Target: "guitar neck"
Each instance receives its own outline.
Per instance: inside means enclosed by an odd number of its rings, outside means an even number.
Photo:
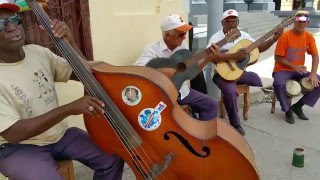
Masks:
[[[198,64],[202,63],[200,64],[206,63],[206,64],[209,62],[202,60],[205,58],[210,55],[211,52],[210,47],[205,49],[195,56],[185,61],[184,63],[188,69],[191,65]],[[220,48],[226,44],[228,43],[227,39],[225,38],[216,43],[216,45]]]
[[[260,45],[260,43],[261,43],[268,39],[273,35],[276,30],[277,26],[271,30],[265,34],[265,35],[261,37],[246,48],[245,49],[247,52],[251,52],[252,51]],[[283,26],[282,24],[279,25]]]

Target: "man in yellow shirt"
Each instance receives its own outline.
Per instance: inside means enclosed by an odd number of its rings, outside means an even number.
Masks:
[[[25,45],[25,33],[21,23],[21,19],[17,13],[21,8],[5,0],[0,0],[0,75],[1,79],[0,84],[0,172],[11,179],[54,180],[63,179],[57,171],[55,160],[60,159],[71,159],[79,161],[94,170],[94,179],[121,179],[123,168],[123,162],[118,156],[105,153],[96,146],[86,132],[77,128],[67,128],[63,121],[68,115],[88,114],[94,116],[101,114],[104,104],[96,98],[90,96],[86,96],[63,106],[58,106],[57,95],[55,89],[54,82],[64,82],[70,79],[77,79],[67,61],[51,52],[49,49],[34,45]],[[57,20],[53,20],[52,25],[52,32],[57,38],[65,37],[72,46],[81,54],[68,28],[65,23]]]

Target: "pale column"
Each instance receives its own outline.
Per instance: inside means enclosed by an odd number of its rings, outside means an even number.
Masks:
[[[207,42],[208,42],[211,36],[215,33],[221,29],[221,19],[223,12],[223,1],[219,1],[207,0],[208,4],[207,33]],[[218,100],[220,100],[221,96],[221,92],[220,90],[215,83],[214,84],[212,80],[213,74],[213,65],[212,63],[208,63],[203,70],[207,88],[207,94],[217,99]]]
[[[304,10],[310,11],[314,11],[315,10],[314,5],[314,0],[305,0],[305,6]]]
[[[234,9],[239,12],[244,12],[248,10],[248,5],[242,0],[225,0],[224,3],[224,8],[222,9],[226,10],[230,9]],[[207,0],[209,1],[211,0]]]
[[[254,1],[250,4],[249,9],[250,10],[259,10],[270,11],[274,11],[275,9],[275,2],[274,4],[273,0],[252,0]]]

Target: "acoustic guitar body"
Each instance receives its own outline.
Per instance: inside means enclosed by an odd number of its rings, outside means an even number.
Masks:
[[[243,60],[236,61],[230,60],[232,61],[224,62],[214,63],[215,69],[223,79],[230,81],[237,80],[240,78],[243,73],[243,72],[247,66],[253,64],[258,60],[259,56],[259,52],[258,48],[256,48],[250,52],[248,57],[247,58]],[[236,52],[240,49],[242,49],[246,48],[253,43],[252,42],[252,41],[245,39],[243,39],[238,42],[233,48],[229,49],[227,53],[232,53]]]
[[[105,82],[102,86],[105,91],[120,110],[125,118],[123,121],[128,121],[143,142],[138,145],[132,136],[127,136],[130,143],[135,148],[130,148],[130,154],[126,149],[110,125],[107,119],[102,116],[98,117],[85,116],[85,124],[89,133],[98,146],[106,152],[116,154],[122,158],[130,167],[138,180],[146,179],[146,173],[153,179],[168,179],[173,180],[177,179],[200,180],[218,179],[229,180],[257,180],[259,177],[254,160],[254,156],[250,147],[244,138],[230,126],[219,119],[215,119],[208,121],[200,121],[192,118],[182,110],[176,101],[178,94],[172,82],[167,77],[156,71],[147,67],[118,67],[112,66],[106,63],[98,63],[93,69],[93,74],[99,82]],[[144,116],[154,114],[153,124]],[[131,94],[126,94],[130,88],[135,89],[136,97]],[[127,100],[129,96],[132,101]],[[158,110],[156,114],[152,113]]]

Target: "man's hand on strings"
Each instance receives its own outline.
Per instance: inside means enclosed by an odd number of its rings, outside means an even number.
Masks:
[[[234,53],[234,55],[235,59],[233,60],[237,60],[235,61],[240,60],[241,60],[245,59],[248,54],[248,52],[244,49],[239,49],[238,51]]]
[[[217,61],[217,59],[219,59],[220,52],[220,48],[215,44],[212,44],[210,48],[209,47],[210,51],[210,54],[207,58],[211,59],[209,60],[213,62]]]
[[[67,24],[65,22],[57,20],[58,19],[53,19],[50,27],[51,29],[51,31],[55,37],[59,38],[63,38],[64,37],[70,44],[74,43],[74,39]],[[39,25],[40,29],[44,30],[45,28],[41,25]]]
[[[89,96],[87,95],[83,97],[70,103],[66,105],[69,110],[70,113],[74,115],[85,114],[87,114],[93,116],[98,116],[104,113],[105,112],[104,109],[105,106],[103,102],[95,97]]]

